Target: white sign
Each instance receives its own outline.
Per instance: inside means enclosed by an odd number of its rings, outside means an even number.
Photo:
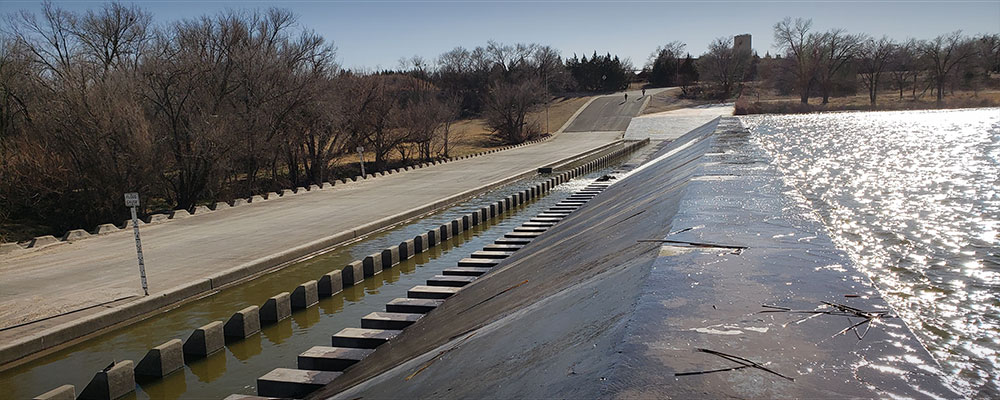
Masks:
[[[356,149],[356,151],[360,153],[364,151],[364,148],[362,146],[358,146]]]
[[[125,203],[126,207],[139,207],[139,193],[125,193],[124,195]]]

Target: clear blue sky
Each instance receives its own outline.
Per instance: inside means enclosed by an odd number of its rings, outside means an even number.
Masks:
[[[702,53],[713,38],[743,33],[753,34],[753,46],[761,55],[772,50],[772,26],[785,16],[813,18],[815,29],[825,30],[833,27],[902,39],[910,37],[925,38],[960,29],[969,34],[1000,32],[1000,1],[961,2],[957,1],[906,2],[896,1],[837,1],[815,2],[792,1],[747,2],[598,1],[276,1],[135,1],[152,13],[157,24],[235,8],[266,8],[272,5],[287,8],[297,13],[301,26],[317,31],[337,46],[339,63],[348,68],[395,68],[400,57],[419,55],[431,60],[456,46],[474,47],[492,39],[507,43],[530,42],[550,45],[560,50],[563,56],[611,52],[630,59],[640,67],[657,45],[675,40],[686,42],[688,51],[695,55]],[[0,4],[0,13],[6,14],[22,9],[36,11],[41,8],[38,1],[2,0]],[[57,6],[73,10],[100,7],[101,1],[54,1]]]

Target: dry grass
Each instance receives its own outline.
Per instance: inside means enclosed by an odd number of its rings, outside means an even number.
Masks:
[[[449,156],[453,157],[468,155],[503,146],[503,145],[492,140],[491,132],[485,123],[485,119],[478,118],[456,121],[451,127],[449,150]],[[557,98],[548,105],[548,124],[550,132],[555,132],[581,107],[589,100],[591,96]],[[528,121],[536,123],[542,132],[546,132],[546,114],[544,106],[539,111],[529,114]],[[356,154],[344,157],[339,160],[338,165],[353,164],[359,162]],[[399,161],[398,153],[392,152],[389,156],[389,161]],[[372,161],[373,155],[369,153],[365,154],[366,161]]]

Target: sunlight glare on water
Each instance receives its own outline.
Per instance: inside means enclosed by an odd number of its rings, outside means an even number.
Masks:
[[[760,116],[743,118],[755,141],[770,153],[788,181],[807,199],[831,232],[838,247],[848,252],[855,263],[872,278],[886,299],[908,323],[966,396],[1000,396],[1000,298],[1000,192],[1000,108],[952,111],[831,113],[788,116]]]

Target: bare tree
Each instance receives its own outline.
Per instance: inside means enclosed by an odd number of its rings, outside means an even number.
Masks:
[[[892,40],[885,36],[878,39],[868,38],[863,41],[858,50],[859,70],[863,83],[868,90],[871,106],[875,107],[877,99],[877,93],[881,76],[889,64],[895,45]]]
[[[913,82],[912,86],[915,92],[919,67],[917,56],[916,57],[917,41],[910,39],[894,46],[890,56],[889,67],[893,82],[899,93],[899,100],[903,99],[904,92],[907,85],[908,80],[912,77]]]
[[[933,39],[922,42],[920,46],[920,50],[927,62],[930,77],[937,91],[937,101],[939,105],[943,102],[944,90],[947,79],[957,66],[971,56],[968,40],[958,30],[949,34],[939,36]]]
[[[720,99],[727,99],[732,95],[735,87],[742,84],[751,60],[751,54],[745,50],[739,51],[733,47],[733,38],[716,38],[710,45],[708,52],[699,59],[699,69],[702,78],[706,79],[716,85],[720,90]]]
[[[654,86],[666,87],[675,85],[679,80],[678,75],[681,64],[681,58],[684,53],[685,44],[679,41],[674,41],[658,47],[649,57],[643,69],[649,74],[649,83]]]
[[[859,48],[861,43],[860,36],[848,34],[842,29],[837,28],[818,36],[816,40],[819,56],[817,72],[817,77],[822,97],[822,104],[828,104],[833,87],[835,77],[842,68],[850,64]]]
[[[796,86],[799,91],[801,104],[807,104],[810,93],[815,82],[820,55],[816,35],[809,34],[812,24],[812,20],[797,18],[794,22],[787,17],[774,26],[774,34],[775,46],[783,51],[790,57],[795,60],[794,74],[796,79]]]
[[[526,120],[527,114],[532,111],[543,101],[543,97],[540,83],[534,79],[515,82],[498,81],[491,85],[485,103],[485,111],[486,123],[494,132],[494,137],[503,143],[511,144],[523,142],[538,133],[538,127]]]
[[[21,164],[43,178],[35,180],[32,196],[51,207],[60,207],[43,218],[51,218],[54,226],[63,228],[70,224],[94,224],[110,220],[122,212],[118,200],[122,192],[147,189],[152,183],[150,176],[153,166],[149,126],[142,113],[137,84],[138,72],[136,68],[148,38],[149,15],[137,8],[112,3],[82,16],[56,7],[49,3],[43,3],[41,19],[25,12],[10,25],[13,39],[27,54],[33,67],[22,77],[31,89],[17,97],[19,108],[38,117],[21,126],[25,133],[24,151],[34,148],[41,164]]]

